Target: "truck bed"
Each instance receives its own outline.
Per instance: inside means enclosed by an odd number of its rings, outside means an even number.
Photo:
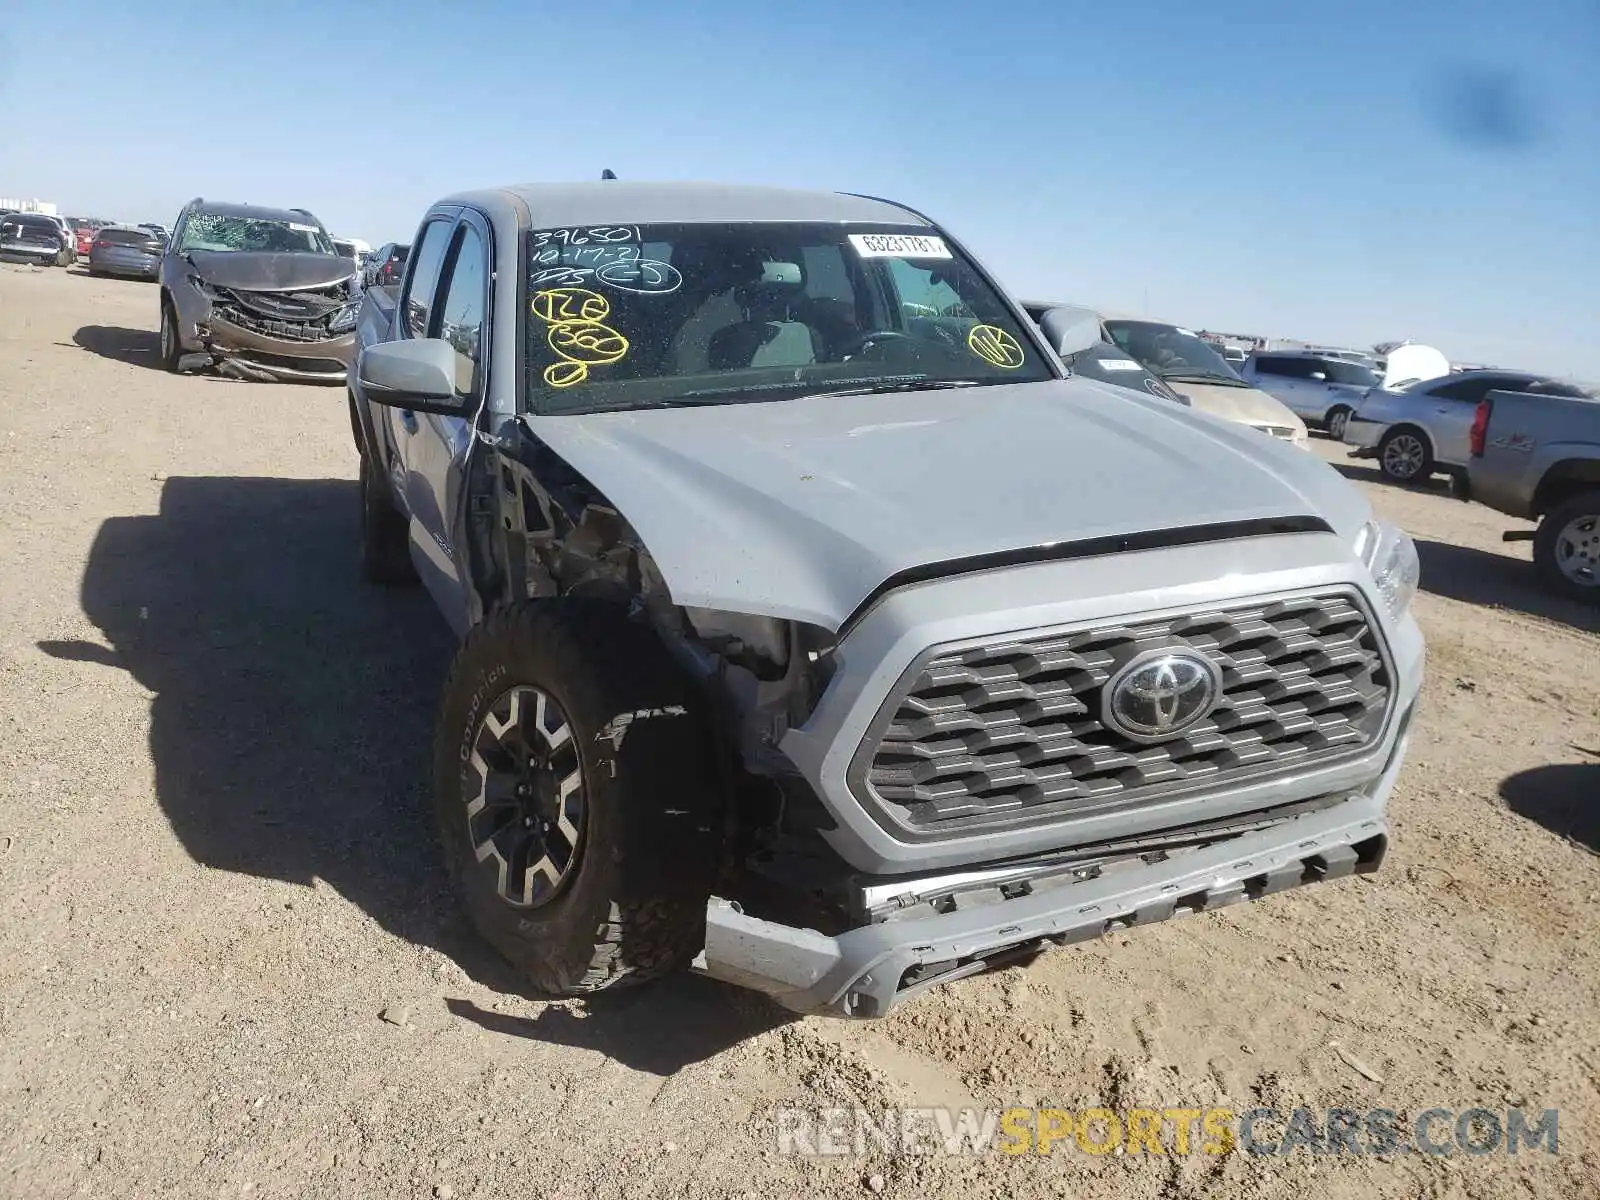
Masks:
[[[1551,490],[1548,484],[1561,479],[1582,463],[1594,464],[1600,457],[1600,399],[1494,390],[1486,399],[1487,422],[1480,452],[1476,452],[1468,465],[1472,499],[1508,515],[1529,520],[1538,517]]]

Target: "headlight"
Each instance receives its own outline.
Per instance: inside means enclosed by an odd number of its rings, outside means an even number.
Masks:
[[[1420,562],[1414,542],[1402,529],[1387,522],[1375,520],[1364,526],[1357,538],[1355,551],[1370,571],[1378,592],[1392,617],[1398,618],[1407,611],[1418,586],[1420,578]]]
[[[357,304],[352,303],[347,305],[332,317],[329,326],[330,332],[339,333],[355,328],[358,309]]]

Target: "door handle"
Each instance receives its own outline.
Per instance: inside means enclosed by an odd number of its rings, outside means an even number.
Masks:
[[[401,410],[400,414],[401,422],[405,430],[409,434],[416,434],[419,428],[419,423],[414,413],[408,410]]]

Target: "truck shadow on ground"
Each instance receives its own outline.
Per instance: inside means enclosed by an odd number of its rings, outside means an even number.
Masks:
[[[1588,632],[1600,633],[1600,608],[1573,601],[1546,591],[1529,562],[1470,547],[1419,539],[1416,544],[1421,562],[1421,589],[1430,593],[1472,604],[1504,608],[1554,621]]]
[[[762,994],[740,991],[701,976],[685,975],[643,986],[602,994],[585,1002],[582,1016],[561,1005],[548,1005],[534,1018],[488,1010],[467,999],[447,998],[444,1004],[453,1015],[474,1022],[491,1032],[601,1053],[632,1069],[665,1076],[706,1057],[704,1030],[715,1028],[723,1045],[733,1045],[796,1019]]]
[[[1499,793],[1512,811],[1541,825],[1559,836],[1577,842],[1600,854],[1600,762],[1582,764],[1556,764],[1536,767],[1511,776],[1502,782]]]
[[[153,331],[94,325],[80,327],[73,335],[72,344],[99,356],[119,362],[161,370],[159,333]]]
[[[516,973],[471,932],[453,896],[435,839],[428,787],[434,709],[455,643],[423,589],[378,589],[361,581],[357,571],[358,492],[354,481],[247,478],[171,478],[164,482],[159,514],[104,521],[92,546],[81,589],[82,608],[112,649],[85,642],[41,642],[41,649],[61,659],[101,662],[127,670],[153,694],[150,741],[159,804],[186,850],[205,867],[308,886],[319,878],[393,934],[451,957],[474,981],[495,990],[529,996]],[[672,1054],[693,1062],[787,1018],[772,1004],[757,1022],[732,1018],[729,989],[699,980],[670,1040],[661,1021],[645,1021],[628,1006],[597,1002],[586,1020],[553,1006],[537,1020],[479,1022],[526,1036],[593,1047],[622,1059],[666,1066]]]

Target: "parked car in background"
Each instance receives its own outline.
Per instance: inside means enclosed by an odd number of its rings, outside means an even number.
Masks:
[[[350,259],[355,265],[357,278],[362,278],[364,265],[366,258],[370,253],[370,247],[358,239],[334,238],[333,243],[336,252],[342,256]]]
[[[74,239],[75,251],[79,257],[87,256],[91,249],[97,232],[96,227],[89,225],[74,225]]]
[[[170,239],[170,232],[165,226],[158,223],[138,223],[137,228],[148,230],[160,238],[165,242]]]
[[[1186,406],[1191,402],[1161,380],[1141,364],[1131,358],[1121,348],[1106,340],[1099,316],[1092,310],[1050,302],[1024,301],[1022,307],[1037,325],[1048,311],[1063,314],[1074,309],[1095,328],[1093,343],[1064,360],[1074,375],[1138,391],[1144,391],[1163,399]]]
[[[63,247],[66,252],[66,260],[59,265],[69,265],[76,262],[78,256],[76,231],[72,225],[65,216],[54,214],[43,214],[56,226],[60,233]]]
[[[1163,322],[1120,317],[1102,317],[1107,338],[1189,401],[1195,409],[1251,427],[1268,435],[1304,447],[1307,442],[1307,429],[1301,418],[1276,399],[1245,382],[1210,345],[1189,329]]]
[[[1493,390],[1477,405],[1469,438],[1468,490],[1471,498],[1507,515],[1538,521],[1537,530],[1508,532],[1505,540],[1532,540],[1535,566],[1547,588],[1589,604],[1600,604],[1600,392],[1582,385],[1551,382],[1539,394]]]
[[[74,250],[60,224],[50,217],[42,214],[14,212],[0,216],[0,259],[27,262],[41,266],[66,266],[75,258]]]
[[[97,232],[88,255],[88,270],[91,275],[107,274],[124,275],[153,280],[159,277],[161,260],[165,247],[164,242],[147,228],[108,225]]]
[[[408,244],[386,243],[368,257],[363,273],[363,281],[366,286],[391,286],[399,282],[403,274],[410,248]]]
[[[1364,363],[1316,352],[1294,351],[1256,351],[1247,357],[1239,372],[1245,381],[1279,400],[1309,423],[1327,430],[1337,440],[1342,440],[1346,421],[1367,391],[1380,386],[1380,376]]]
[[[1382,474],[1393,483],[1421,482],[1441,471],[1458,477],[1468,465],[1470,434],[1478,403],[1492,391],[1543,391],[1547,394],[1561,394],[1562,383],[1534,373],[1488,370],[1461,373],[1425,380],[1398,390],[1375,388],[1365,394],[1347,421],[1342,441],[1355,448],[1352,457],[1377,459]]]
[[[1233,346],[1223,346],[1218,348],[1219,353],[1228,364],[1236,370],[1245,363],[1247,356],[1245,351],[1241,348]]]
[[[195,199],[181,211],[160,268],[161,359],[167,370],[177,372],[205,366],[245,379],[344,382],[350,358],[359,296],[351,260],[337,254],[323,224],[306,209],[276,209]]]

